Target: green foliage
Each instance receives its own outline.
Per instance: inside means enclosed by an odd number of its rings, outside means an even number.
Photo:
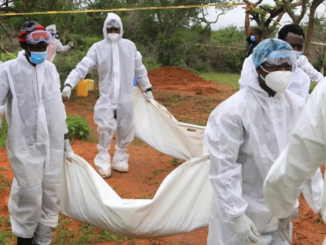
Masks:
[[[85,141],[89,139],[90,135],[90,128],[88,124],[86,123],[86,119],[83,117],[76,115],[68,115],[66,121],[68,128],[68,136],[70,140],[76,139],[85,140]]]
[[[2,147],[2,148],[6,146],[6,139],[8,131],[8,125],[5,119],[4,118],[0,119],[2,120],[2,126],[0,128],[0,147]]]

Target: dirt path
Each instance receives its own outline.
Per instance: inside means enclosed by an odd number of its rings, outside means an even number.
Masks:
[[[155,99],[167,107],[178,120],[189,123],[205,125],[210,112],[221,102],[237,91],[233,88],[206,81],[197,76],[179,68],[161,68],[149,72],[149,77],[153,85]],[[160,153],[136,138],[128,149],[130,156],[130,173],[124,174],[113,172],[112,177],[106,180],[122,198],[152,198],[164,178],[183,161],[178,160]],[[55,231],[55,238],[53,244],[142,244],[147,245],[170,244],[180,244],[199,245],[206,244],[207,228],[181,235],[157,239],[128,239],[103,231],[82,223],[72,220],[61,215],[59,227]],[[299,245],[321,244],[326,232],[326,227],[318,215],[312,213],[304,200],[300,197],[300,220],[294,221],[294,244]],[[0,180],[1,184],[0,193],[0,245],[3,238],[14,242],[10,230],[9,215],[7,205],[11,181],[13,177],[7,157],[5,149],[0,149]],[[65,102],[67,113],[81,115],[87,118],[89,124],[93,130],[93,135],[97,138],[96,127],[93,121],[93,110],[99,91],[95,89],[87,98],[78,98],[74,96]],[[76,154],[80,155],[93,165],[93,159],[97,153],[96,142],[84,142],[76,140],[72,146]],[[115,139],[109,152],[113,155],[114,151]]]

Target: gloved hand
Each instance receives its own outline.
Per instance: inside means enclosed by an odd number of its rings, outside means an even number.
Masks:
[[[62,97],[65,98],[70,98],[71,92],[71,87],[69,86],[65,86],[62,92]]]
[[[73,47],[73,42],[69,42],[68,45],[70,48]]]
[[[295,209],[291,215],[286,218],[283,218],[278,220],[278,233],[282,241],[286,241],[285,240],[291,244],[292,244],[292,227],[291,220],[292,218],[297,219],[298,219],[298,209]]]
[[[242,242],[253,243],[257,243],[258,241],[259,234],[255,225],[244,213],[243,215],[242,215],[238,217],[233,220],[235,225],[235,231],[238,237]]]
[[[152,99],[154,99],[152,91],[147,91],[146,94],[147,97],[146,98],[148,102]]]
[[[69,139],[65,139],[64,142],[64,153],[65,159],[67,159],[71,160],[71,158],[70,154],[73,153],[74,153],[72,149],[70,144]]]

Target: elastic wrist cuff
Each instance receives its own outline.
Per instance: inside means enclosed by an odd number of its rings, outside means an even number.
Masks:
[[[153,87],[149,88],[145,91],[147,92],[148,91],[152,91],[152,88]]]
[[[73,87],[71,85],[67,83],[66,85],[65,83],[65,86],[69,86],[71,88]]]

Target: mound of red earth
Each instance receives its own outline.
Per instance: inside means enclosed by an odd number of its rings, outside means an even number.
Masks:
[[[181,68],[175,67],[164,67],[155,69],[148,72],[148,76],[152,85],[153,85],[153,90],[159,89],[172,91],[172,93],[176,92],[177,93],[181,92],[189,94],[215,94],[228,89],[226,86],[221,87],[218,83],[207,81],[203,79],[199,76]]]

